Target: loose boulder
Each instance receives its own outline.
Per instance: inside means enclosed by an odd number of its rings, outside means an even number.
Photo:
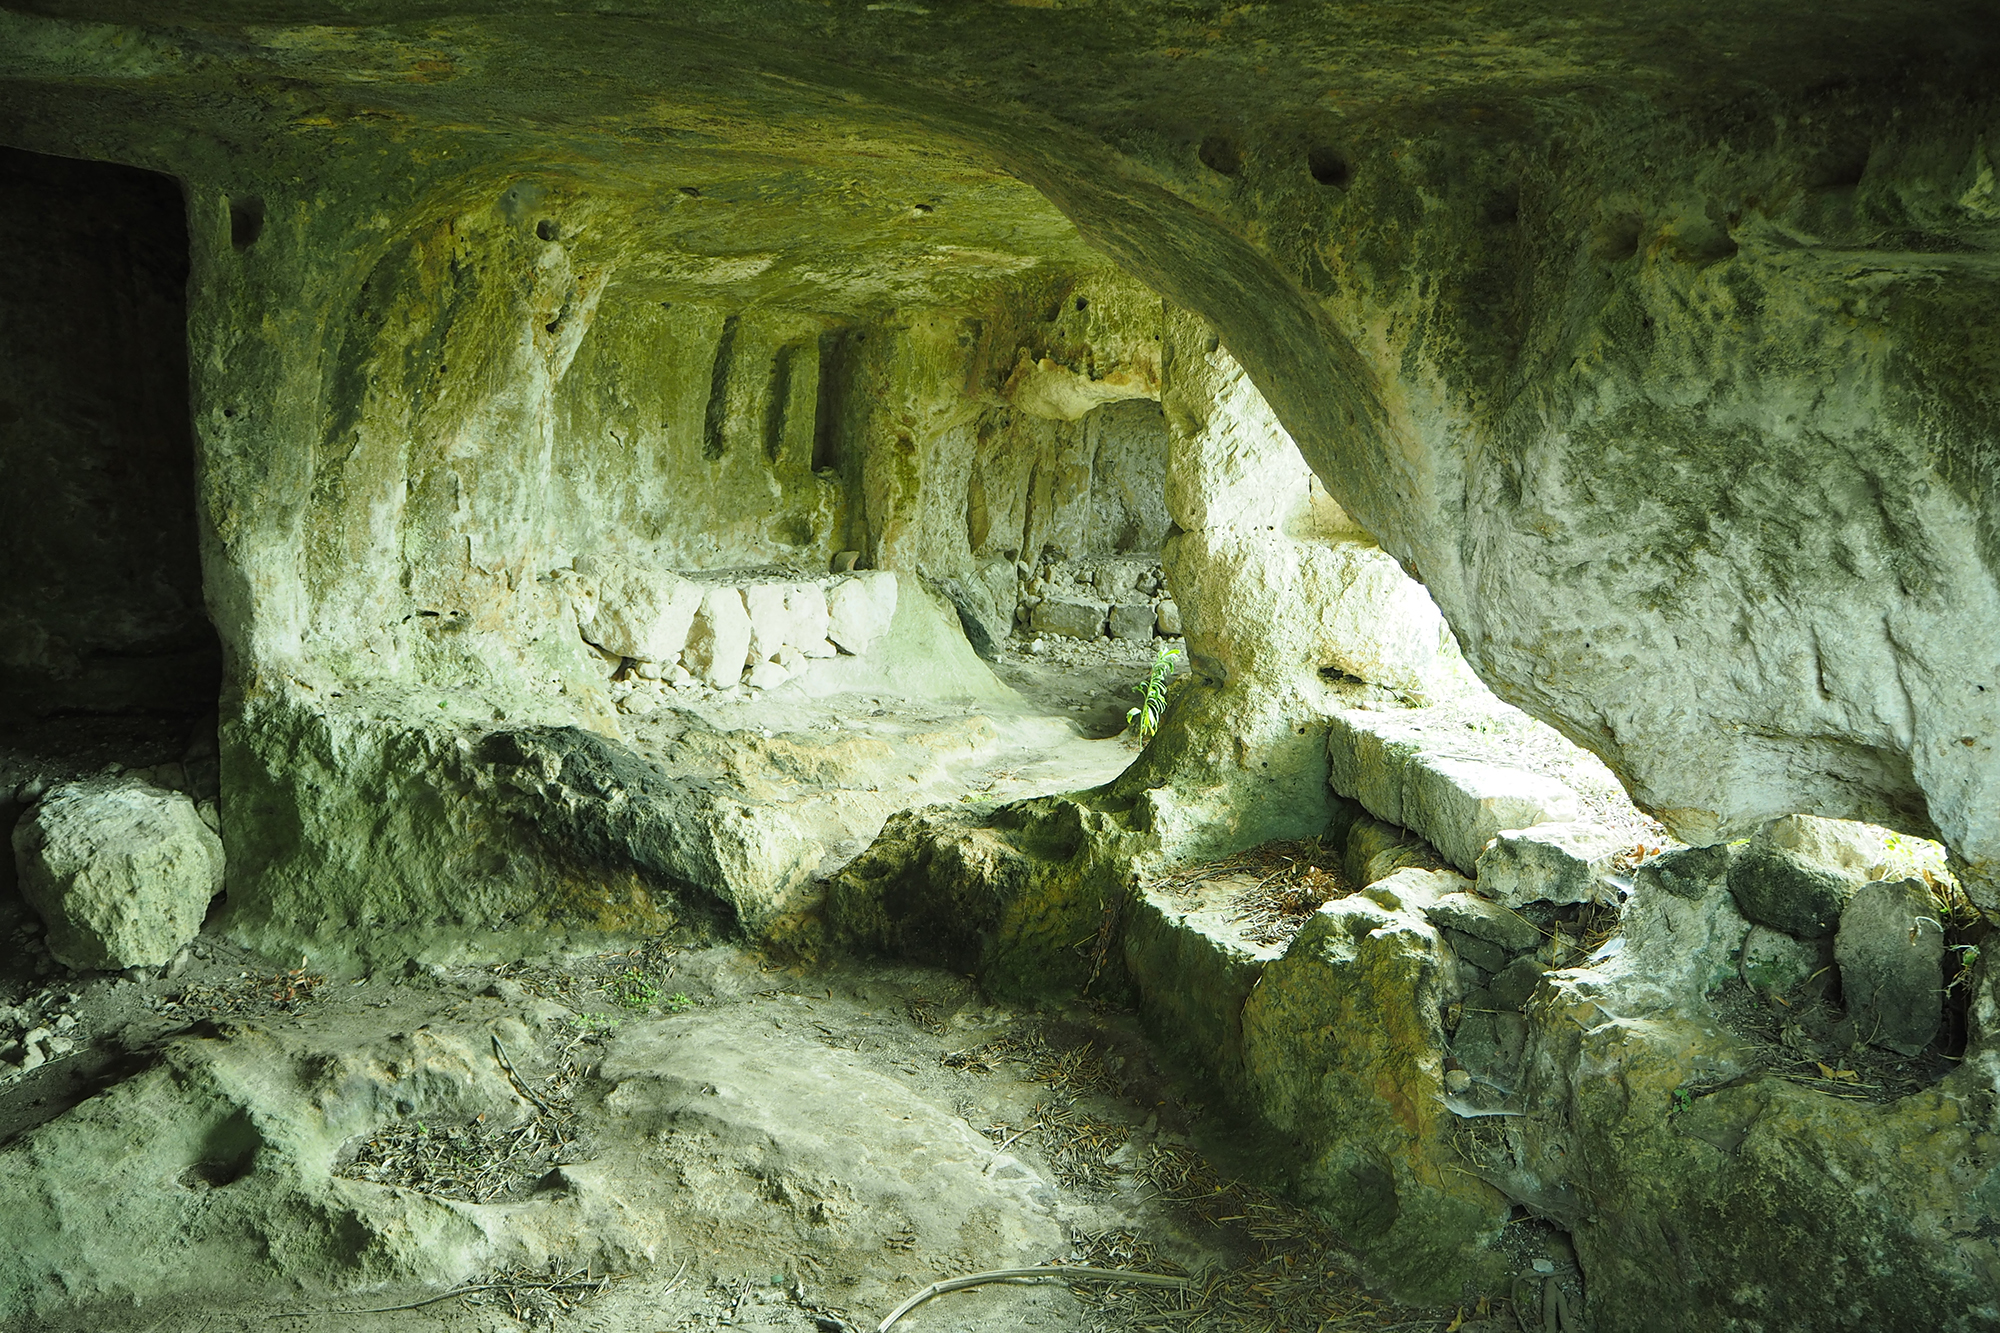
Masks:
[[[1501,830],[1480,854],[1477,863],[1477,891],[1510,908],[1537,901],[1563,904],[1592,902],[1602,896],[1597,886],[1597,874],[1622,844],[1616,836],[1594,823],[1569,821],[1545,823],[1522,829]]]
[[[1108,624],[1110,636],[1115,639],[1131,641],[1147,641],[1154,636],[1155,612],[1151,602],[1133,602],[1113,605],[1108,614]]]
[[[48,925],[47,945],[57,960],[76,968],[108,970],[164,964],[198,932],[210,902],[222,886],[224,857],[221,839],[202,821],[190,797],[127,778],[97,778],[56,786],[17,826],[13,839],[21,893]]]
[[[670,571],[646,567],[612,556],[585,556],[576,561],[577,573],[595,583],[594,616],[581,626],[583,637],[607,652],[641,661],[674,662],[686,644],[690,627],[704,599],[702,588]],[[592,606],[587,602],[579,602],[579,617]]]
[[[1818,939],[1834,934],[1840,922],[1842,909],[1856,885],[1842,876],[1812,866],[1794,854],[1766,844],[1753,843],[1730,863],[1726,881],[1745,919],[1802,939]]]
[[[1030,610],[1029,627],[1036,632],[1083,639],[1103,638],[1109,608],[1107,603],[1087,599],[1060,597],[1045,597]]]
[[[1751,928],[1746,935],[1741,949],[1740,972],[1744,982],[1760,992],[1787,995],[1804,985],[1827,961],[1824,941],[1804,941],[1760,925]]]
[[[686,667],[718,689],[737,685],[747,663],[752,634],[751,623],[741,594],[735,587],[715,586],[706,590],[688,638]]]
[[[1936,1035],[1941,1019],[1943,932],[1929,890],[1920,880],[1876,881],[1856,891],[1841,913],[1835,947],[1846,1005],[1860,1039],[1910,1057],[1920,1053]]]
[[[1725,880],[1732,858],[1732,851],[1726,844],[1675,849],[1643,863],[1635,874],[1635,882],[1690,901],[1700,901],[1717,884]]]
[[[1577,818],[1581,806],[1575,793],[1562,783],[1543,775],[1460,754],[1413,720],[1366,710],[1344,710],[1331,716],[1327,744],[1329,783],[1337,794],[1357,800],[1376,818],[1419,832],[1457,869],[1472,874],[1485,845],[1500,831]]]
[[[853,655],[865,654],[878,637],[888,629],[897,605],[898,589],[895,575],[889,571],[872,570],[857,573],[834,584],[827,591],[826,604],[830,619],[826,637],[841,649]]]

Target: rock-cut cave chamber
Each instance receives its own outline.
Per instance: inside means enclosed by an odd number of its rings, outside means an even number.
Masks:
[[[304,1329],[517,1327],[862,1329],[939,1277],[1061,1263],[1070,1280],[941,1294],[899,1328],[1418,1327],[1630,1330],[2000,1328],[2000,551],[1999,27],[1975,4],[1657,8],[1017,4],[708,3],[544,14],[513,6],[136,6],[109,0],[0,8],[0,219],[11,276],[0,301],[0,861],[0,1326],[190,1330],[281,1313]]]

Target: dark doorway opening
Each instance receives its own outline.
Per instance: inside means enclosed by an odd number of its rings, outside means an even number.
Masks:
[[[221,672],[220,646],[203,604],[197,537],[195,468],[188,395],[186,304],[189,246],[181,189],[173,179],[135,168],[0,149],[0,192],[11,204],[0,216],[0,250],[9,256],[9,281],[0,287],[0,588],[0,743],[28,741],[70,721],[117,718],[143,729],[150,720],[186,731],[186,721],[215,709]]]

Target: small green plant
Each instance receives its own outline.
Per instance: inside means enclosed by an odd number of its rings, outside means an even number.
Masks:
[[[1688,1110],[1692,1104],[1692,1091],[1684,1086],[1674,1088],[1670,1095],[1670,1114],[1676,1114]]]
[[[1981,956],[1981,949],[1973,943],[1947,946],[1948,951],[1958,953],[1958,970],[1947,984],[1945,989],[1947,994],[1956,989],[1964,988],[1969,991],[1974,968]]]
[[[1127,712],[1128,727],[1134,730],[1141,741],[1150,740],[1156,732],[1167,700],[1168,687],[1181,651],[1173,648],[1162,647],[1157,650],[1142,692],[1142,703]]]
[[[686,992],[676,992],[665,999],[664,1006],[669,1013],[683,1013],[694,1007],[694,1000]]]
[[[647,1008],[659,999],[659,990],[650,973],[634,965],[625,969],[605,983],[604,990],[616,1002],[627,1009],[640,1010]]]

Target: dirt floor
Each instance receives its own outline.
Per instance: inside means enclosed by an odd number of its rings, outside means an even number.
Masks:
[[[1165,1070],[1129,1013],[1087,1006],[1034,1014],[992,1002],[966,979],[916,968],[851,961],[811,971],[782,967],[740,946],[686,937],[483,969],[325,982],[307,966],[251,957],[207,934],[160,976],[71,976],[41,955],[34,929],[10,919],[4,1002],[63,1032],[70,1048],[0,1087],[0,1148],[183,1040],[258,1040],[297,1058],[344,1059],[406,1035],[485,1055],[516,1103],[454,1121],[394,1114],[341,1149],[335,1175],[518,1217],[590,1194],[628,1215],[627,1262],[613,1266],[554,1255],[466,1272],[457,1283],[331,1288],[319,1274],[246,1274],[244,1301],[160,1299],[39,1327],[169,1331],[398,1329],[496,1332],[526,1327],[649,1333],[684,1329],[873,1330],[896,1304],[942,1278],[1028,1264],[1090,1264],[1188,1278],[1191,1288],[995,1284],[938,1296],[895,1327],[940,1330],[1443,1328],[1455,1312],[1399,1310],[1367,1295],[1314,1220],[1256,1185],[1256,1152],[1199,1091]],[[229,1189],[225,1172],[180,1187]]]
[[[154,1181],[132,1147],[132,1207],[161,1203],[188,1217],[260,1187],[284,1210],[358,1199],[359,1217],[441,1216],[475,1239],[377,1264],[300,1265],[253,1236],[241,1244],[241,1286],[170,1277],[143,1302],[98,1301],[34,1322],[35,1329],[216,1333],[226,1330],[438,1330],[871,1330],[929,1283],[988,1270],[1047,1265],[1144,1271],[1167,1285],[1086,1280],[993,1283],[940,1295],[899,1319],[899,1330],[1442,1329],[1460,1312],[1407,1310],[1369,1295],[1320,1223],[1270,1191],[1257,1148],[1211,1090],[1180,1081],[1158,1058],[1132,1014],[1097,1004],[1036,1013],[994,1002],[965,977],[854,959],[805,970],[693,931],[457,971],[419,967],[330,981],[311,959],[255,957],[210,929],[164,969],[77,975],[47,956],[34,916],[0,883],[0,1166],[28,1161],[74,1108],[135,1106],[134,1143],[179,1110],[134,1099],[149,1070],[339,1069],[372,1108],[322,1164],[274,1141],[246,1156],[201,1160]],[[1125,725],[1159,645],[1011,642],[995,670],[1022,695],[1021,717],[1069,724],[980,754],[981,772],[910,770],[910,790],[871,793],[888,804],[935,783],[969,782],[970,799],[991,802],[1108,779],[1137,751]],[[213,750],[198,725],[191,745],[176,735],[4,754],[10,786],[30,787],[123,763],[178,765],[189,789],[212,784]],[[897,763],[965,723],[948,710],[888,701],[843,725],[888,739]],[[253,1118],[310,1119],[320,1113],[304,1087],[271,1091]],[[670,716],[634,739],[667,753],[681,739]],[[448,1074],[465,1086],[442,1101],[400,1094]],[[716,719],[726,730],[775,725],[746,715]],[[1471,1309],[1463,1329],[1499,1328]]]

